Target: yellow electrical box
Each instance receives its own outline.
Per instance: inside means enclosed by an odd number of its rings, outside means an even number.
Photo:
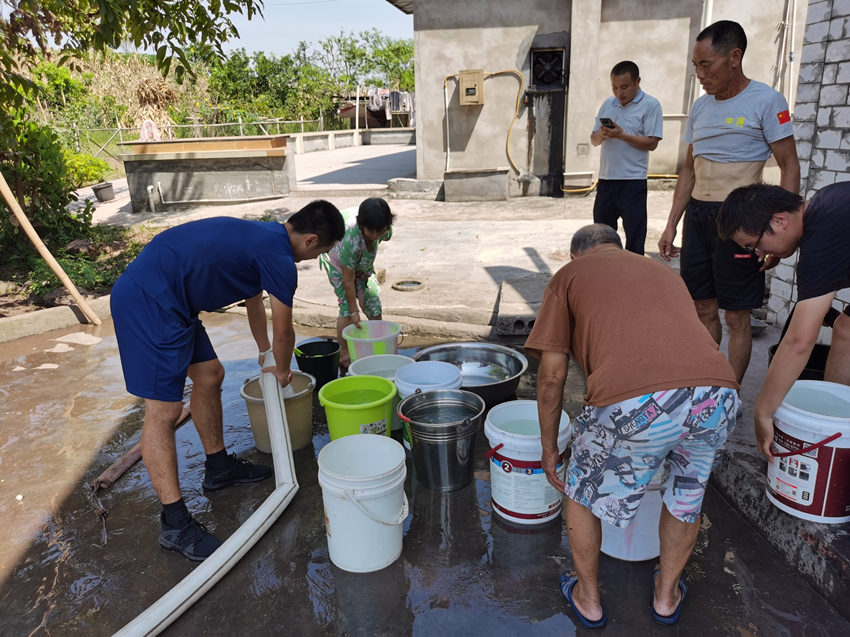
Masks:
[[[460,98],[459,101],[461,106],[478,105],[484,105],[484,93],[483,70],[479,69],[473,70],[463,70],[458,73],[459,94]]]

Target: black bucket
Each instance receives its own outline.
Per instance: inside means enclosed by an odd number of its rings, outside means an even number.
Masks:
[[[339,344],[334,340],[316,340],[299,343],[296,347],[300,350],[301,354],[295,353],[298,369],[314,376],[316,380],[315,391],[321,389],[324,385],[338,377],[339,356],[340,350]]]
[[[811,354],[803,370],[797,379],[802,380],[811,380],[822,381],[824,378],[826,363],[830,350],[830,346],[822,344],[815,344]],[[768,353],[769,357],[769,365],[771,364],[775,354],[791,322],[796,305],[791,311],[788,316],[781,332],[779,342],[769,347]],[[824,326],[831,326],[831,322],[827,322],[828,313],[824,320]],[[834,315],[831,320],[834,321]]]
[[[826,363],[830,350],[829,345],[819,344],[815,344],[813,351],[804,369],[799,376],[799,380],[813,380],[822,381],[824,377]],[[769,347],[769,364],[771,363],[779,344],[778,343]]]

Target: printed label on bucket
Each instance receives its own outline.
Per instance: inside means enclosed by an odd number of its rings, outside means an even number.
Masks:
[[[377,421],[359,425],[359,433],[364,434],[369,434],[386,435],[387,431],[387,420],[384,418]]]
[[[769,494],[788,508],[808,514],[816,521],[827,521],[831,518],[842,518],[850,512],[850,499],[845,485],[850,483],[850,450],[825,446],[807,453],[774,459],[768,466],[767,490]],[[780,453],[799,450],[811,444],[796,438],[777,428],[775,432],[774,451]]]
[[[491,456],[490,465],[491,491],[493,507],[513,517],[532,520],[546,518],[558,511],[562,503],[563,494],[550,485],[539,462],[529,462],[508,458],[495,453]],[[556,469],[557,475],[563,480],[566,474],[566,464],[562,458]]]

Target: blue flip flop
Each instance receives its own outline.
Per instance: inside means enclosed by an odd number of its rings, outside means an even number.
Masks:
[[[651,587],[650,608],[652,619],[661,624],[668,625],[676,624],[679,620],[683,602],[687,591],[687,587],[684,579],[680,577],[678,584],[681,593],[681,597],[678,605],[675,611],[670,615],[662,615],[656,612],[654,605],[654,598],[655,580],[660,570],[655,570],[651,577]]]
[[[604,610],[602,617],[598,620],[594,621],[587,618],[578,610],[572,598],[572,592],[575,585],[578,581],[578,575],[569,576],[564,572],[560,578],[560,590],[563,596],[570,606],[581,624],[585,627],[591,629],[596,629],[603,628],[607,623],[607,616]]]

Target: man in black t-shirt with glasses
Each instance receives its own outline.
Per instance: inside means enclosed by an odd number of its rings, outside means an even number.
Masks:
[[[833,327],[830,351],[823,380],[850,385],[850,305],[845,305],[842,312],[832,307],[836,292],[850,288],[850,181],[824,187],[808,201],[778,186],[759,184],[739,188],[731,192],[722,205],[716,219],[720,237],[731,239],[763,260],[771,256],[780,259],[790,256],[799,248],[796,276],[798,299],[793,315],[770,366],[756,402],[754,418],[757,439],[760,452],[770,460],[770,446],[773,440],[773,415],[804,368],[814,347],[822,323]]]

